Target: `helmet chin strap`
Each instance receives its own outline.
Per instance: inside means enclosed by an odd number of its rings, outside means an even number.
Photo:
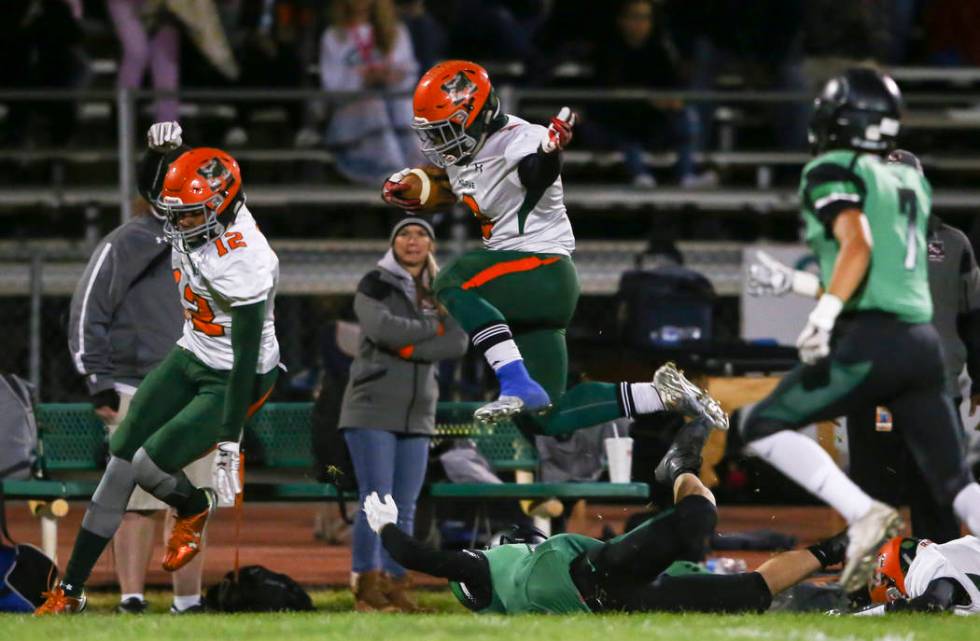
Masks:
[[[494,102],[494,108],[492,112],[487,112],[486,119],[486,126],[483,133],[472,150],[459,160],[456,164],[464,165],[469,163],[472,159],[482,148],[490,136],[498,131],[506,125],[507,119],[507,115],[503,112],[501,103],[494,93],[491,98]]]

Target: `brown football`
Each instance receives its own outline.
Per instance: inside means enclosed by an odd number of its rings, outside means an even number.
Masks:
[[[422,167],[414,168],[406,177],[401,180],[401,184],[409,184],[409,189],[401,193],[401,197],[407,199],[419,199],[423,211],[430,211],[443,210],[450,207],[456,202],[456,198],[451,189],[448,177],[444,170],[433,165],[428,165]]]

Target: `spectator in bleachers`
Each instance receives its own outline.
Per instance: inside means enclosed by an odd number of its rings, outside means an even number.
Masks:
[[[440,360],[461,357],[467,350],[468,336],[433,298],[431,286],[438,269],[434,260],[434,230],[425,219],[405,216],[391,229],[390,248],[375,268],[360,281],[353,305],[361,330],[357,355],[352,365],[339,422],[350,453],[362,502],[371,492],[393,496],[399,510],[398,527],[408,533],[413,532],[415,505],[425,479],[430,437],[434,434],[438,386],[435,364]],[[404,568],[383,551],[379,537],[370,529],[362,511],[358,511],[353,531],[351,584],[357,611],[414,611],[418,609],[408,590],[410,584]]]
[[[627,170],[634,185],[640,187],[653,187],[657,183],[643,159],[643,153],[670,140],[678,153],[675,170],[679,183],[684,187],[705,186],[713,183],[712,174],[696,174],[692,153],[698,121],[695,110],[679,101],[658,99],[643,103],[618,101],[597,105],[591,113],[594,122],[585,128],[599,144],[611,145],[623,152]],[[631,88],[677,90],[680,84],[675,53],[655,19],[653,0],[626,0],[621,3],[612,35],[599,45],[596,53],[595,76],[597,83],[615,89]]]
[[[243,36],[239,50],[242,72],[238,83],[240,87],[258,89],[297,89],[307,84],[306,68],[315,54],[316,11],[308,0],[242,0],[238,23]],[[270,101],[286,109],[288,131],[297,132],[295,143],[299,146],[308,146],[311,139],[314,143],[319,137],[309,129],[304,129],[305,103],[297,100],[284,100],[280,102]],[[266,102],[244,101],[236,105],[238,118],[235,125],[225,135],[226,146],[239,146],[247,143],[248,137],[245,126],[252,111],[270,104]]]
[[[148,32],[143,23],[141,13],[143,6],[143,0],[107,0],[107,5],[122,51],[117,74],[117,87],[136,89],[141,87],[144,75],[149,65],[154,89],[176,91],[179,83],[179,30],[172,18],[165,18],[159,21],[154,32]],[[155,106],[155,122],[178,121],[178,100],[174,97],[158,99]]]
[[[117,87],[140,89],[146,71],[149,66],[154,90],[174,92],[179,88],[180,64],[179,51],[181,28],[215,69],[228,79],[237,79],[239,72],[217,12],[214,0],[106,0],[109,12],[123,50],[117,78]],[[175,96],[160,98],[155,105],[155,122],[177,121],[179,102]]]
[[[408,30],[397,18],[392,0],[333,0],[331,7],[331,26],[323,33],[319,62],[323,89],[335,91],[383,90],[393,92],[411,92],[417,79],[418,67]],[[416,137],[410,128],[413,115],[410,95],[390,97],[370,97],[337,100],[327,129],[326,144],[337,151],[339,170],[351,181],[374,184],[403,167],[418,165],[422,160]]]
[[[668,0],[667,7],[669,21],[687,59],[691,59],[690,88],[696,90],[716,90],[722,77],[736,75],[745,88],[804,92],[808,89],[803,69],[803,14],[805,6],[812,3],[801,0],[754,0],[750,3],[739,0]],[[806,102],[780,104],[767,120],[774,124],[773,133],[777,144],[784,149],[802,149],[805,145],[809,106]],[[717,107],[715,102],[701,102],[698,109],[701,137],[697,149],[708,148]],[[828,12],[837,11],[840,4],[848,5],[860,3],[835,3]]]
[[[455,57],[478,60],[522,61],[526,64],[533,75],[534,68],[541,56],[534,43],[535,37],[548,14],[548,2],[544,0],[453,0],[451,4],[450,33],[450,49]]]
[[[961,0],[933,0],[926,5],[924,13],[924,23],[931,63],[947,66],[980,66],[980,5],[976,2],[965,2]]]
[[[410,33],[414,53],[420,68],[427,69],[446,58],[448,35],[444,26],[426,11],[425,0],[395,0],[399,16]]]
[[[12,89],[76,89],[85,83],[88,75],[87,61],[81,46],[82,34],[80,26],[81,6],[78,0],[49,0],[42,2],[23,0],[8,0],[3,3],[2,20],[0,26],[0,87]],[[7,143],[16,144],[24,142],[27,136],[32,115],[42,116],[47,126],[36,130],[48,135],[47,144],[64,145],[74,131],[77,118],[75,102],[70,100],[40,100],[36,101],[12,101],[7,104],[8,111],[2,137]]]

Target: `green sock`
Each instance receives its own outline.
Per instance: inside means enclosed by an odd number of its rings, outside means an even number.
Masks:
[[[84,589],[84,584],[90,575],[92,569],[111,539],[97,535],[83,527],[79,530],[70,559],[67,565],[61,584],[66,594],[72,597],[80,597]]]
[[[574,386],[558,399],[552,411],[542,417],[527,417],[538,433],[551,436],[558,436],[568,434],[577,430],[593,426],[620,418],[624,415],[618,396],[616,383],[587,382]]]

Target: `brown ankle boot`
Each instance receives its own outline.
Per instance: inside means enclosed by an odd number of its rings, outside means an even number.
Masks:
[[[358,574],[351,574],[351,588],[355,598],[355,610],[361,612],[393,612],[398,610],[385,595],[386,578],[379,569]]]
[[[387,588],[385,595],[390,603],[401,612],[410,613],[422,612],[422,608],[418,604],[410,590],[415,586],[412,580],[407,574],[399,578],[387,576]]]

